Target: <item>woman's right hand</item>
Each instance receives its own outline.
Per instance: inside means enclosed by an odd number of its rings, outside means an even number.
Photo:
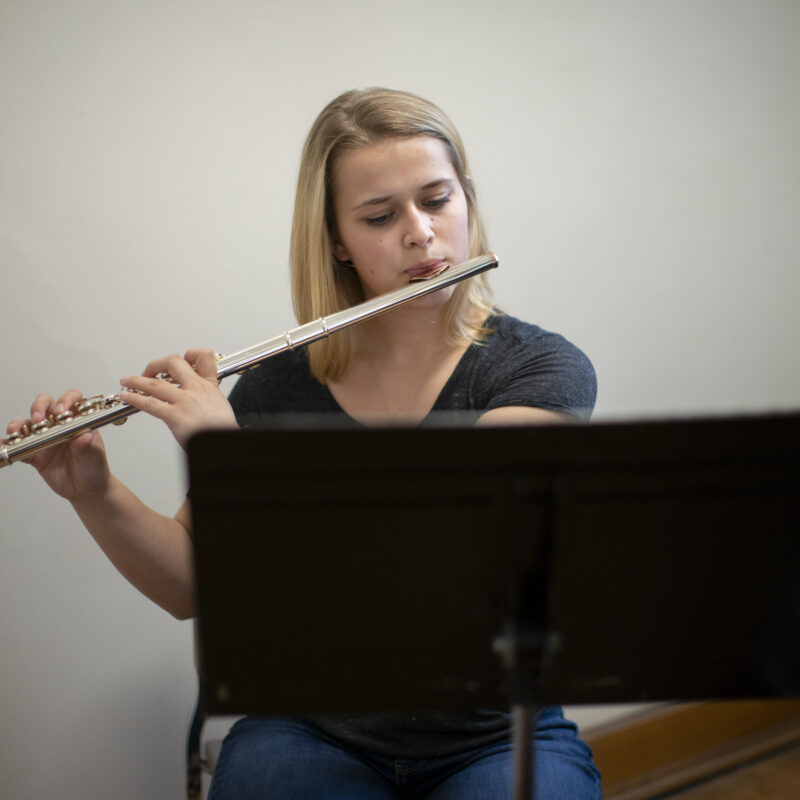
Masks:
[[[81,499],[104,492],[107,488],[111,476],[103,442],[97,430],[83,432],[69,441],[40,451],[23,461],[34,466],[53,491],[69,500]],[[47,394],[39,394],[31,404],[29,420],[14,419],[7,425],[7,434],[13,434],[26,425],[33,425],[49,416],[55,416],[72,407],[83,395],[78,390],[70,389],[55,400]]]

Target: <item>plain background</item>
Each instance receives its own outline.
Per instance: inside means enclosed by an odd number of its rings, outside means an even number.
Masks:
[[[406,2],[206,0],[126,3],[116,0],[0,0],[0,314],[3,346],[0,409],[5,420],[25,415],[33,395],[77,386],[87,394],[116,392],[120,376],[141,370],[152,357],[198,345],[229,354],[295,325],[288,296],[287,251],[294,183],[302,140],[321,106],[344,89],[380,85],[414,91],[442,105],[462,132],[491,240],[502,262],[492,279],[498,305],[518,316],[562,333],[588,352],[600,376],[596,419],[739,414],[800,408],[798,265],[800,189],[800,6],[793,0],[621,0]],[[106,561],[63,500],[51,495],[31,469],[19,464],[0,473],[0,794],[10,798],[177,798],[183,790],[183,742],[195,690],[191,623],[174,621],[131,588]],[[156,509],[173,514],[186,491],[182,454],[161,425],[139,415],[123,429],[105,429],[114,470]]]

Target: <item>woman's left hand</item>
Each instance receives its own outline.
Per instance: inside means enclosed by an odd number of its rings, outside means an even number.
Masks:
[[[194,348],[187,351],[184,356],[169,355],[150,362],[141,375],[122,378],[120,382],[123,387],[120,397],[122,401],[163,421],[184,450],[190,436],[202,429],[217,428],[238,428],[232,407],[219,389],[215,354],[209,349]],[[155,377],[166,373],[170,379]]]

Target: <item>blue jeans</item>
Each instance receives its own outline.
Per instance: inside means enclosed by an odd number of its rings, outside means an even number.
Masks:
[[[235,724],[224,741],[211,784],[208,800],[423,800],[498,800],[512,797],[513,754],[508,741],[451,756],[421,759],[397,759],[356,751],[332,738],[311,724],[287,717],[245,718]],[[591,748],[578,738],[575,725],[564,718],[559,707],[542,710],[537,722],[534,745],[534,796],[536,800],[597,800],[601,799],[600,776],[592,761]]]

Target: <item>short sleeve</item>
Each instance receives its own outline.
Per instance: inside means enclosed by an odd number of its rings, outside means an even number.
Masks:
[[[450,391],[455,407],[486,410],[510,406],[528,406],[564,413],[581,420],[588,420],[593,410],[596,398],[597,384],[595,371],[588,357],[564,337],[506,315],[491,318],[488,324],[494,330],[485,343],[472,345],[462,370],[455,375]]]

